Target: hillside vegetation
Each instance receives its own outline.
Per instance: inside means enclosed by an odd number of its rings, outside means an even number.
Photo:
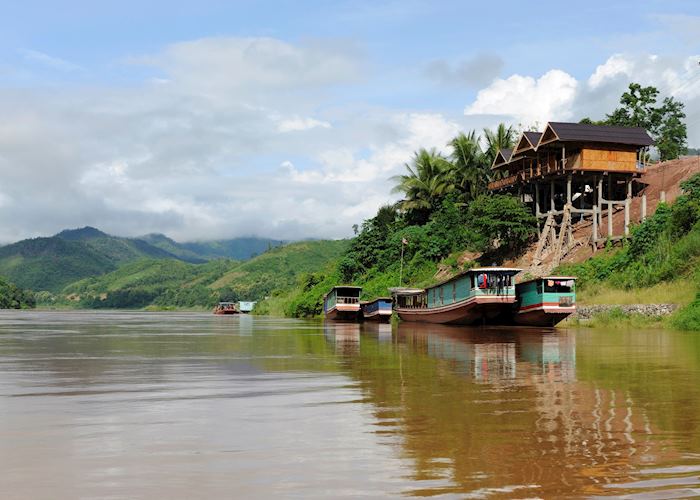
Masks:
[[[577,275],[579,291],[585,294],[590,289],[599,290],[637,291],[648,293],[656,287],[663,289],[664,284],[680,290],[700,290],[700,173],[680,184],[684,193],[672,205],[660,204],[654,215],[641,224],[633,228],[631,236],[621,249],[609,248],[604,252],[582,263],[561,266],[557,273]],[[674,315],[671,323],[678,328],[700,330],[700,292],[695,299],[689,298],[690,303]],[[663,302],[664,297],[657,297]]]
[[[275,289],[287,288],[296,282],[300,273],[313,272],[338,258],[347,247],[347,241],[310,241],[295,243],[275,248],[251,260],[244,262],[221,259],[199,264],[194,264],[172,259],[145,259],[128,263],[109,273],[80,280],[68,285],[57,294],[42,293],[37,296],[41,304],[88,308],[142,308],[146,307],[167,308],[210,308],[219,301],[259,300]]]
[[[275,247],[283,245],[283,241],[266,238],[250,237],[240,237],[226,240],[200,241],[179,243],[162,234],[153,233],[138,238],[186,261],[196,263],[217,259],[248,260]]]
[[[190,263],[204,263],[216,259],[237,259],[244,260],[281,244],[281,241],[262,238],[238,238],[210,242],[178,243],[164,235],[153,234],[138,238],[129,238],[112,236],[92,227],[63,230],[54,236],[29,239],[0,247],[0,276],[4,276],[21,287],[39,291],[58,293],[67,285],[86,278],[103,275],[119,269],[125,264],[147,259],[179,260]]]
[[[0,309],[25,309],[35,307],[35,298],[33,293],[22,289],[11,283],[1,278],[0,279]]]

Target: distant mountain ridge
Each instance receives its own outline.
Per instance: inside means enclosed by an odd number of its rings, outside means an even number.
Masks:
[[[179,243],[161,234],[152,234],[137,238],[129,238],[110,235],[90,226],[64,230],[53,236],[28,239],[0,247],[0,276],[5,276],[21,287],[36,290],[58,291],[67,285],[81,279],[111,272],[128,263],[143,259],[170,259],[199,264],[215,259],[225,258],[237,260],[245,260],[284,243],[278,240],[251,237],[205,242]]]

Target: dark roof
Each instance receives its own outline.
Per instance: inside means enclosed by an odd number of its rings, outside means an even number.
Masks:
[[[536,147],[542,134],[541,132],[529,131],[528,131],[523,132],[523,133],[534,147]]]
[[[576,141],[587,142],[598,142],[622,144],[641,146],[649,146],[655,144],[644,128],[638,127],[625,127],[574,123],[554,122],[549,122],[548,125],[554,132],[562,142]]]
[[[498,151],[492,165],[492,169],[498,166],[503,165],[508,163],[512,155],[513,149],[511,148],[503,148]],[[502,161],[499,161],[499,157],[502,158]]]

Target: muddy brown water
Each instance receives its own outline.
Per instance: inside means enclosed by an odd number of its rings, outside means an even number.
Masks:
[[[544,498],[621,496],[632,498],[668,498],[700,495],[700,335],[667,331],[626,331],[503,329],[474,329],[419,325],[333,324],[299,320],[170,313],[2,312],[0,316],[0,490],[2,498],[327,498],[443,496],[449,498]]]

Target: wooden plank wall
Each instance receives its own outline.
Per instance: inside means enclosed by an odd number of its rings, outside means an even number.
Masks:
[[[603,171],[636,172],[636,151],[621,151],[597,149],[583,148],[581,151],[581,160],[582,166],[578,167],[584,170]]]

